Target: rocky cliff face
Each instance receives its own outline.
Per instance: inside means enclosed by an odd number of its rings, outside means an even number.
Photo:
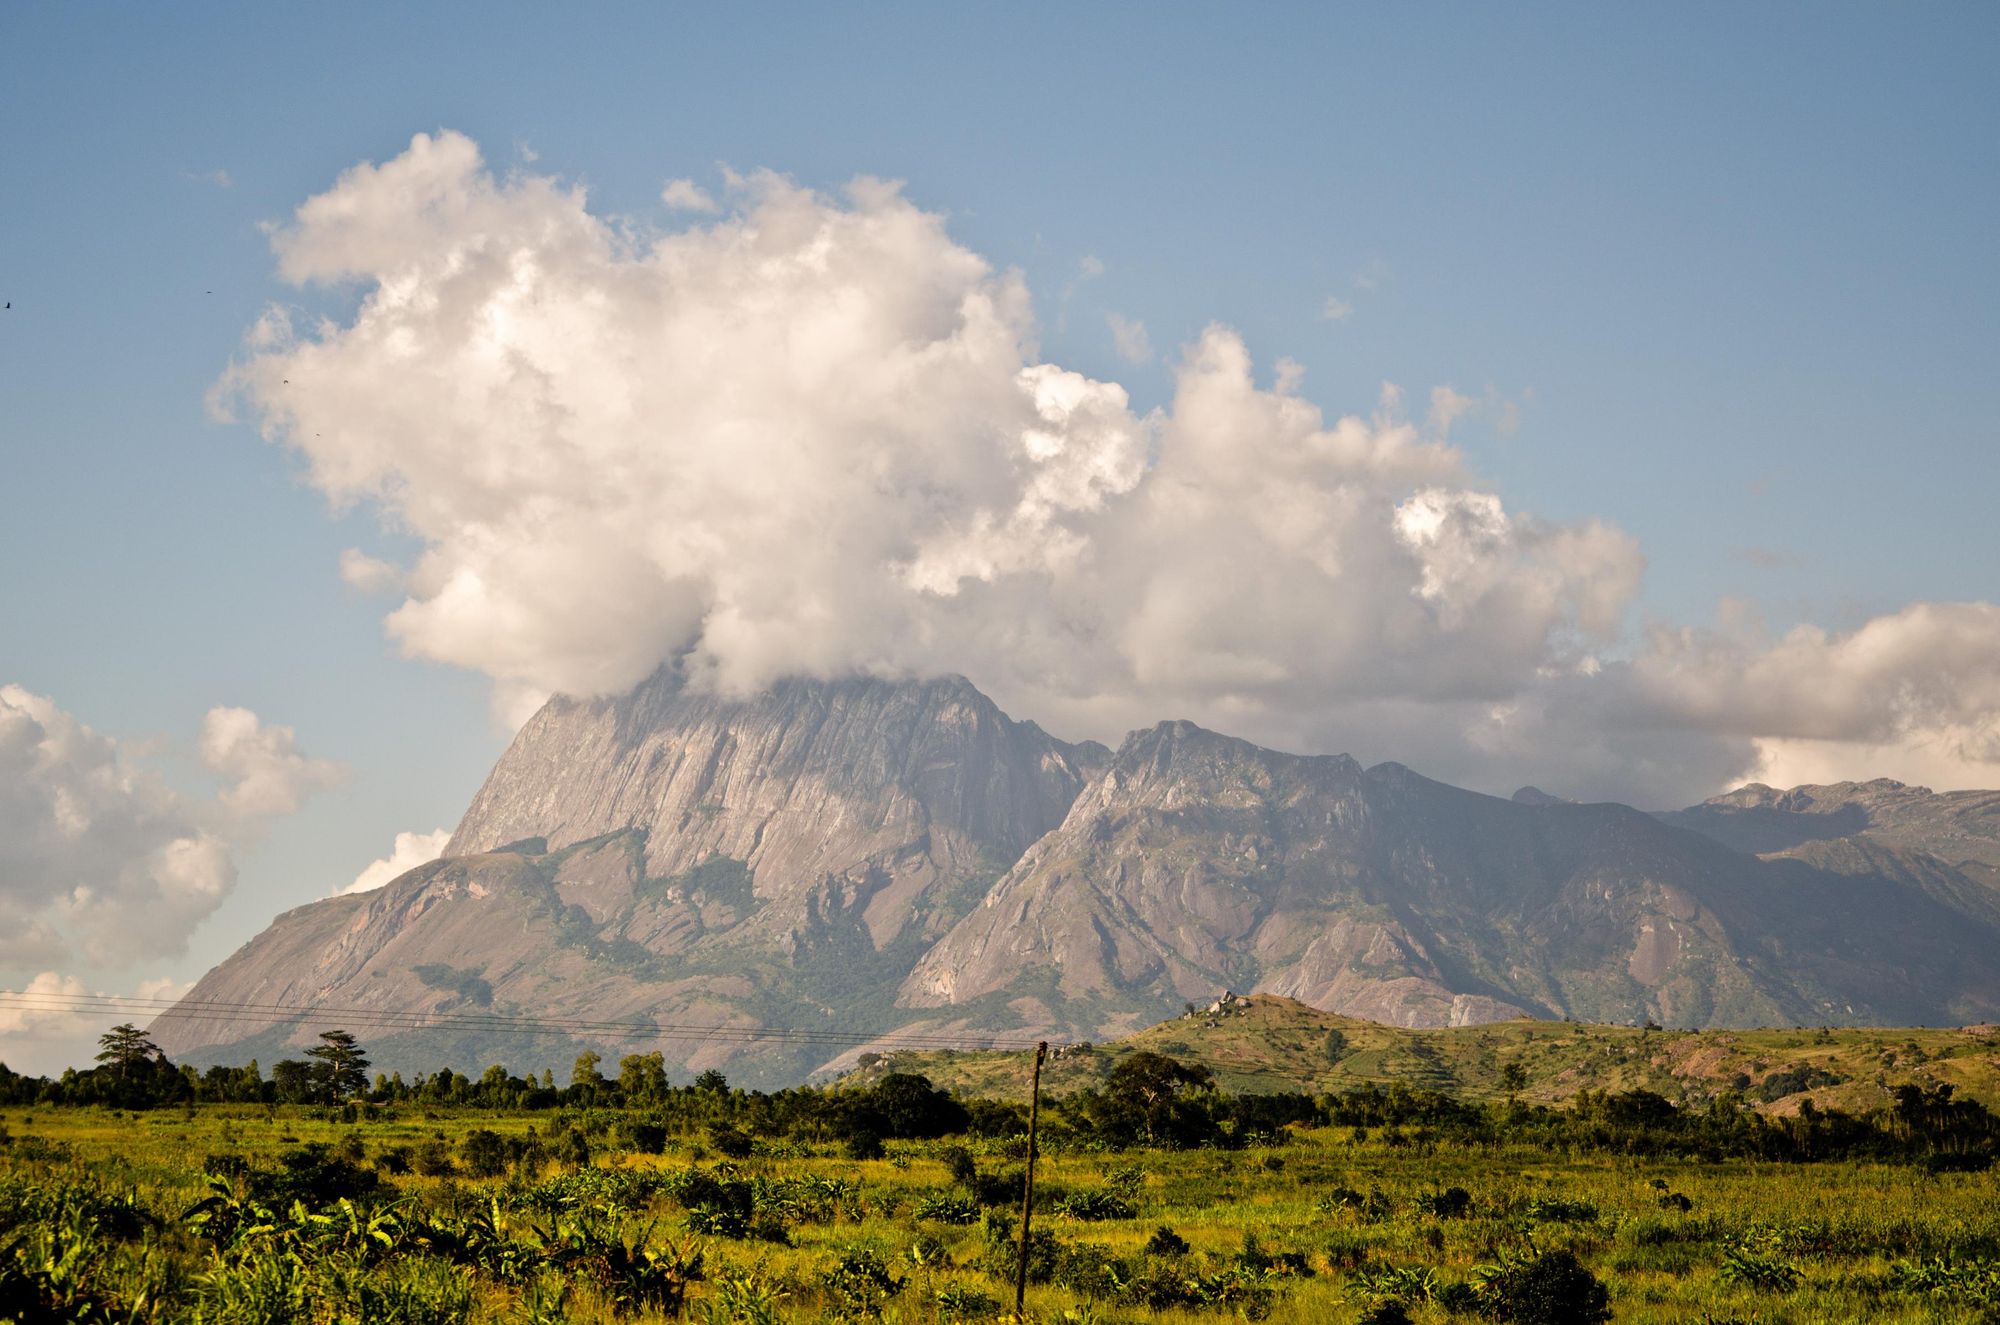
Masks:
[[[1756,860],[1618,805],[1574,805],[1539,796],[1503,801],[1438,784],[1393,764],[1364,771],[1349,758],[1285,756],[1176,722],[1133,737],[1069,813],[915,969],[900,992],[906,1007],[971,1007],[1085,1035],[1147,1024],[1226,987],[1285,995],[1319,1008],[1409,1026],[1455,1025],[1521,1014],[1692,1025],[1957,1020],[2000,1006],[2000,960],[1982,945],[2000,938],[1978,895],[1906,858]]]
[[[677,1072],[720,1065],[742,1084],[781,1085],[825,1064],[834,1052],[703,1035],[701,1027],[779,1026],[854,1034],[897,1029],[1097,1037],[1147,1024],[1227,988],[1287,995],[1317,1007],[1409,1026],[1456,1025],[1522,1015],[1694,1025],[1963,1022],[2000,1016],[2000,896],[1972,872],[2000,849],[1987,802],[1884,789],[1793,796],[1754,789],[1669,817],[1525,794],[1507,801],[1447,787],[1398,766],[1282,754],[1176,722],[1133,735],[1118,752],[1060,742],[1003,714],[964,680],[792,682],[744,702],[688,694],[663,677],[616,701],[554,700],[523,730],[465,816],[444,858],[371,893],[296,909],[202,980],[191,999],[397,1012],[455,1012],[641,1023],[647,1036],[369,1033],[378,1063],[393,1068],[565,1065],[583,1043],[614,1053],[663,1048]],[[175,1056],[232,1061],[292,1053],[318,1026],[255,1027],[204,1017],[191,1005],[156,1022],[156,1038]]]
[[[745,892],[740,935],[793,952],[826,928],[860,923],[876,950],[940,932],[1034,841],[1060,822],[1077,793],[1109,756],[1104,747],[1057,742],[1030,723],[1015,723],[961,677],[901,684],[882,681],[788,682],[746,702],[688,693],[664,673],[622,699],[583,702],[557,697],[527,724],[489,777],[446,848],[447,857],[485,851],[522,838],[541,837],[554,849],[627,828],[643,833],[642,877],[668,881],[738,874]],[[614,887],[577,888],[578,900],[604,919],[632,900]],[[625,935],[645,943],[672,925],[665,916],[635,916]]]

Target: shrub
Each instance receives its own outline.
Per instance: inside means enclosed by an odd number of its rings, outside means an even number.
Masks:
[[[280,1170],[275,1173],[253,1173],[250,1178],[251,1192],[258,1198],[283,1208],[296,1199],[312,1209],[332,1204],[342,1199],[356,1199],[373,1191],[379,1185],[376,1174],[334,1154],[331,1147],[323,1143],[313,1143],[278,1155]]]
[[[1190,1249],[1190,1245],[1168,1225],[1161,1225],[1154,1232],[1144,1247],[1144,1253],[1151,1256],[1174,1257],[1186,1255]]]
[[[845,1317],[864,1319],[878,1319],[884,1304],[901,1292],[906,1281],[891,1274],[886,1263],[878,1252],[870,1247],[849,1247],[825,1274],[823,1280],[835,1300],[837,1313]]]
[[[1763,1291],[1788,1292],[1796,1286],[1801,1276],[1796,1267],[1778,1257],[1762,1252],[1747,1244],[1738,1244],[1725,1254],[1720,1273],[1724,1281]]]
[[[977,1180],[978,1175],[975,1160],[970,1150],[963,1146],[954,1145],[946,1149],[941,1157],[953,1182],[968,1186]]]
[[[622,1130],[624,1143],[627,1149],[637,1153],[650,1154],[661,1154],[664,1150],[667,1137],[667,1128],[657,1122],[633,1118],[625,1123]]]
[[[934,1295],[941,1314],[955,1320],[973,1321],[989,1319],[1000,1314],[1001,1304],[993,1296],[974,1286],[963,1284],[950,1284],[938,1289]]]
[[[1423,1213],[1439,1218],[1462,1218],[1469,1212],[1472,1198],[1466,1189],[1454,1186],[1443,1190],[1418,1196],[1415,1201],[1416,1208]]]
[[[411,1156],[411,1165],[420,1176],[439,1177],[449,1176],[456,1172],[456,1166],[449,1150],[441,1139],[429,1138],[418,1144]]]
[[[1069,1193],[1058,1198],[1051,1204],[1054,1212],[1076,1220],[1089,1222],[1132,1219],[1137,1214],[1132,1205],[1114,1193],[1099,1190]]]
[[[727,1126],[717,1126],[710,1129],[708,1135],[709,1144],[718,1154],[731,1159],[745,1159],[751,1155],[753,1147],[752,1138],[741,1130]],[[660,1130],[664,1143],[664,1129]]]
[[[1594,1221],[1598,1216],[1598,1211],[1594,1204],[1586,1201],[1547,1197],[1537,1197],[1530,1200],[1525,1211],[1531,1218],[1545,1222],[1582,1223]]]
[[[973,1197],[952,1191],[938,1191],[927,1194],[918,1201],[914,1209],[915,1218],[957,1225],[968,1225],[978,1222],[981,1208]]]
[[[1509,1264],[1487,1278],[1482,1288],[1486,1314],[1496,1319],[1528,1325],[1596,1325],[1611,1318],[1606,1287],[1568,1250],[1554,1250],[1529,1261]]]
[[[467,1172],[475,1178],[495,1178],[505,1173],[511,1158],[511,1151],[507,1141],[495,1132],[485,1129],[472,1129],[460,1142],[459,1153]]]

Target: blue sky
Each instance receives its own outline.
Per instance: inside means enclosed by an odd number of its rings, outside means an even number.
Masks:
[[[8,184],[0,218],[0,456],[11,497],[0,540],[0,683],[18,683],[117,739],[158,742],[146,757],[184,787],[203,783],[190,744],[211,705],[247,706],[349,775],[238,851],[241,881],[182,956],[150,959],[118,974],[194,976],[284,909],[339,888],[402,831],[452,824],[503,743],[480,673],[403,657],[383,635],[384,606],[342,585],[340,550],[411,553],[365,506],[334,512],[288,453],[205,413],[204,398],[272,300],[351,316],[356,290],[299,291],[279,281],[265,231],[356,163],[394,158],[417,132],[462,131],[499,171],[521,166],[588,186],[592,212],[662,223],[661,183],[765,166],[819,189],[865,173],[903,180],[912,203],[947,216],[953,240],[1028,281],[1045,359],[1127,386],[1140,413],[1170,400],[1177,351],[1215,320],[1238,330],[1264,376],[1287,355],[1327,413],[1370,410],[1385,380],[1420,398],[1439,383],[1518,407],[1518,427],[1479,413],[1451,433],[1471,472],[1515,509],[1558,523],[1601,517],[1636,539],[1647,568],[1627,622],[1710,623],[1723,599],[1751,599],[1774,621],[1846,629],[1912,602],[1992,599],[2000,533],[1990,514],[2000,433],[1990,399],[2000,324],[1994,217],[2000,210],[2000,11],[1989,5],[1849,6],[908,7],[110,7],[16,4],[0,10],[0,159]],[[1107,316],[1143,321],[1155,355],[1136,365],[1119,357]]]

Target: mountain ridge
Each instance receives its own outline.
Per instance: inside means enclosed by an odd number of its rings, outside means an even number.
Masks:
[[[2000,1017],[2000,893],[1959,863],[1986,859],[1984,793],[1959,793],[1942,808],[1900,784],[1852,784],[1793,800],[1763,787],[1666,814],[1519,793],[1505,800],[1344,755],[1290,755],[1177,720],[1132,732],[1117,749],[1063,741],[1007,716],[965,679],[792,681],[742,699],[690,692],[667,673],[614,700],[553,700],[524,727],[469,806],[442,858],[369,894],[297,907],[202,979],[187,1008],[155,1024],[169,1052],[221,1055],[246,1037],[193,1009],[207,999],[446,1012],[480,989],[492,1011],[677,1025],[786,1025],[859,1034],[1000,1032],[1080,1039],[1135,1030],[1226,988],[1293,997],[1317,1007],[1415,1028],[1535,1017],[1703,1025],[1969,1022]],[[678,1067],[724,1066],[745,1082],[775,1084],[829,1065],[797,1047],[668,1041]],[[304,1024],[256,1037],[268,1052],[307,1035]]]

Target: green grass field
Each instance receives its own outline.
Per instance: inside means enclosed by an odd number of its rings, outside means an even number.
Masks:
[[[620,1151],[611,1114],[573,1119],[604,1140],[585,1183],[566,1161],[525,1162],[494,1178],[403,1173],[372,1200],[399,1223],[376,1244],[335,1225],[293,1229],[307,1214],[270,1210],[265,1229],[218,1240],[182,1216],[212,1191],[202,1173],[208,1156],[235,1155],[258,1167],[317,1142],[367,1168],[397,1147],[462,1159],[475,1128],[522,1141],[552,1131],[553,1117],[403,1109],[352,1124],[330,1109],[209,1106],[121,1115],[98,1109],[8,1110],[0,1202],[13,1251],[41,1232],[93,1243],[75,1281],[115,1307],[104,1315],[15,1313],[18,1320],[591,1320],[676,1318],[666,1299],[619,1314],[620,1280],[587,1255],[563,1264],[561,1218],[598,1223],[602,1241],[639,1240],[672,1264],[700,1254],[700,1278],[685,1277],[684,1315],[706,1321],[861,1319],[919,1322],[995,1319],[1011,1302],[1010,1245],[991,1240],[976,1200],[947,1167],[954,1147],[968,1148],[980,1176],[1019,1169],[1020,1140],[892,1142],[884,1159],[852,1161],[837,1144],[759,1142],[747,1158],[723,1161],[700,1135],[670,1139],[660,1155]],[[1457,1144],[1414,1131],[1358,1137],[1352,1127],[1286,1129],[1280,1143],[1230,1150],[1047,1153],[1037,1168],[1055,1278],[1030,1288],[1027,1313],[1036,1321],[1351,1321],[1395,1298],[1415,1321],[1480,1318],[1448,1309],[1478,1277],[1510,1258],[1567,1248],[1607,1284],[1616,1321],[1987,1321],[2000,1319],[2000,1189],[1993,1172],[1930,1174],[1912,1165],[1704,1163]],[[764,1228],[735,1228],[714,1203],[688,1210],[690,1171],[749,1186]],[[1210,1286],[1219,1303],[1151,1308],[1133,1299],[1132,1280],[1165,1271]],[[101,1210],[65,1225],[63,1190],[82,1189],[143,1212],[127,1238]],[[484,1217],[517,1254],[466,1250],[466,1231]],[[1091,1193],[1116,1195],[1131,1216],[1090,1221],[1057,1210],[1094,1212]],[[1163,1226],[1188,1246],[1174,1257],[1143,1254]],[[1462,1213],[1437,1195],[1456,1186],[1470,1197]]]

